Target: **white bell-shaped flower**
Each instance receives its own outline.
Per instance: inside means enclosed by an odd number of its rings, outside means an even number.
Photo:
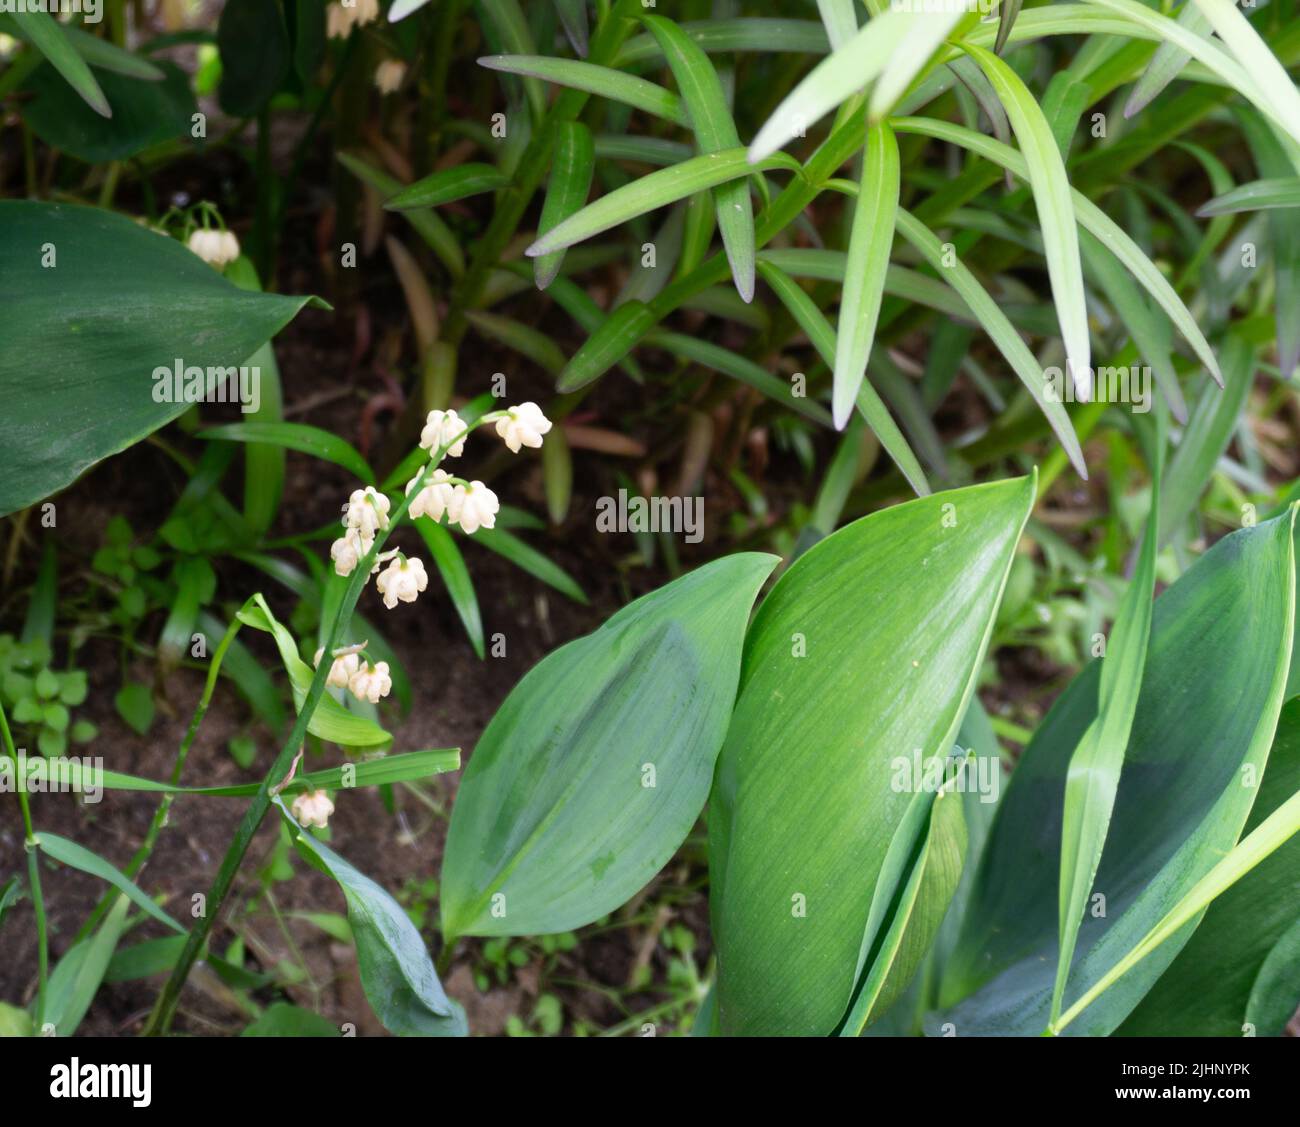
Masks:
[[[377,589],[383,598],[384,604],[388,609],[392,609],[400,602],[413,602],[422,591],[427,588],[428,578],[423,563],[418,559],[403,559],[399,557],[393,559],[381,573],[376,581]]]
[[[357,671],[360,664],[360,657],[355,651],[334,657],[326,681],[329,686],[342,689],[348,688],[350,680]],[[322,648],[317,650],[314,659],[314,665],[318,668],[324,652]]]
[[[372,487],[353,491],[345,509],[344,522],[348,527],[357,529],[366,537],[373,539],[378,531],[387,529],[389,524],[388,514],[390,509],[390,502],[387,496]]]
[[[330,553],[337,575],[349,576],[373,545],[373,536],[365,536],[358,528],[348,528],[344,536],[332,543]]]
[[[481,527],[490,529],[494,527],[496,514],[499,510],[499,501],[495,493],[480,481],[473,481],[466,485],[457,485],[448,506],[448,514],[450,522],[459,524],[464,532],[472,534]]]
[[[294,816],[301,825],[326,828],[329,817],[333,814],[335,807],[325,790],[308,790],[294,798],[291,807]]]
[[[368,662],[361,664],[352,674],[347,687],[356,697],[376,703],[390,692],[392,684],[388,663],[382,661],[372,665]]]
[[[188,249],[210,264],[219,267],[223,266],[239,257],[240,247],[236,236],[231,232],[214,229],[198,228],[191,233],[187,242]]]
[[[443,515],[451,501],[454,491],[450,475],[442,469],[435,469],[425,475],[424,484],[412,500],[407,512],[413,520],[421,516],[427,516],[436,522],[441,520]],[[418,476],[407,484],[406,493],[410,494]]]
[[[388,94],[396,91],[400,86],[406,74],[406,66],[402,61],[394,59],[385,59],[377,65],[374,76],[374,85],[381,94]]]
[[[512,452],[518,453],[522,446],[539,449],[543,444],[543,436],[552,429],[552,422],[546,418],[536,403],[529,401],[514,407],[508,408],[506,414],[496,422],[496,431]]]
[[[434,410],[429,412],[420,440],[420,447],[433,451],[448,443],[453,443],[446,451],[447,456],[458,457],[462,455],[464,448],[464,433],[468,426],[457,414],[455,410]]]

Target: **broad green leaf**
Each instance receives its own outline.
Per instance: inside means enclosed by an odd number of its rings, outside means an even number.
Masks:
[[[77,53],[92,67],[133,78],[157,81],[163,79],[165,72],[152,62],[103,38],[87,32],[76,26],[60,24],[62,32]],[[26,32],[22,22],[10,16],[0,16],[0,32],[11,34],[24,41],[30,41],[30,33]]]
[[[402,211],[436,206],[505,187],[510,179],[492,165],[472,162],[436,172],[405,187],[383,203],[385,209]]]
[[[1202,218],[1257,210],[1300,207],[1300,178],[1283,179],[1263,179],[1239,185],[1231,191],[1216,197],[1200,207],[1195,213]]]
[[[747,176],[756,169],[766,171],[781,168],[801,173],[801,166],[789,156],[774,157],[755,166],[750,165],[742,148],[696,156],[677,165],[656,171],[602,196],[536,240],[525,252],[530,257],[539,257],[581,242],[620,224],[696,193]]]
[[[44,11],[25,11],[11,16],[21,36],[33,45],[66,80],[88,105],[103,118],[112,118],[112,110],[99,84],[85,61],[75,48],[61,24]]]
[[[543,234],[581,209],[587,201],[595,166],[595,148],[590,130],[580,122],[562,122],[557,124],[553,158],[546,194],[538,227],[539,234]],[[534,265],[536,285],[545,290],[559,273],[564,255],[563,251],[535,259]]]
[[[1277,1035],[1300,1004],[1300,977],[1293,966],[1290,978],[1274,984],[1267,998],[1255,1003],[1256,984],[1266,980],[1265,969],[1271,959],[1282,960],[1288,945],[1296,943],[1300,909],[1295,897],[1295,879],[1300,867],[1300,837],[1294,837],[1213,902],[1189,942],[1117,1031],[1120,1036],[1242,1036],[1246,1022],[1255,1021],[1257,1035]],[[1300,700],[1292,699],[1284,708],[1246,831],[1250,832],[1300,789]],[[1286,1014],[1273,1029],[1252,1006],[1277,1002]]]
[[[180,244],[103,209],[27,201],[0,201],[0,300],[7,312],[4,356],[0,360],[0,444],[7,453],[0,466],[0,516],[39,501],[72,482],[84,469],[134,443],[185,411],[191,403],[174,401],[174,367],[228,370],[244,361],[302,308],[309,299],[242,292]],[[33,372],[32,356],[44,357],[39,373]]]
[[[403,908],[380,886],[323,843],[300,828],[279,797],[275,802],[292,831],[296,848],[308,861],[340,884],[347,902],[348,918],[355,941],[363,989],[377,1017],[388,1031],[400,1036],[466,1036],[468,1032],[463,1008],[445,995],[421,935]]]
[[[912,25],[912,12],[891,7],[880,15],[872,17],[845,45],[821,61],[775,109],[750,145],[750,159],[756,163],[774,153],[792,139],[804,135],[810,126],[831,110],[878,78],[894,57]]]
[[[1075,749],[1066,774],[1059,895],[1060,948],[1051,1006],[1051,1021],[1058,1019],[1080,928],[1105,846],[1136,709],[1149,645],[1159,536],[1160,490],[1165,440],[1163,414],[1158,411],[1151,467],[1151,493],[1148,518],[1135,571],[1117,611],[1099,676],[1098,712]]]
[[[1061,1018],[1058,1026],[1065,1026],[1111,986],[1176,935],[1183,933],[1185,942],[1188,925],[1194,927],[1212,902],[1248,875],[1300,832],[1300,791],[1297,791],[1234,847],[1188,890],[1145,936],[1101,977]]]
[[[1252,988],[1246,1009],[1244,1029],[1249,1029],[1267,1036],[1283,1036],[1300,1007],[1300,991],[1295,984],[1300,981],[1300,916],[1269,952]]]
[[[856,521],[816,544],[796,560],[761,606],[747,637],[739,698],[719,763],[709,811],[711,917],[718,954],[718,1013],[723,1034],[827,1035],[846,1015],[867,954],[882,935],[901,882],[877,882],[905,816],[923,833],[932,791],[896,786],[901,760],[946,758],[971,695],[1015,548],[1035,496],[1034,480],[1025,478],[942,493],[893,507]],[[912,851],[895,845],[890,868],[905,876],[894,862]]]
[[[593,633],[553,652],[523,678],[499,709],[472,754],[454,805],[443,866],[441,907],[444,935],[530,935],[565,931],[597,919],[634,896],[672,856],[700,815],[734,700],[746,623],[756,594],[777,560],[769,555],[742,552],[707,565],[624,607]]]
[[[292,63],[292,51],[284,13],[280,5],[259,0],[226,0],[219,18],[216,37],[221,59],[221,79],[218,93],[221,109],[232,117],[253,117],[266,105],[289,74]]]
[[[685,127],[691,124],[690,117],[680,97],[663,87],[640,77],[607,67],[576,60],[537,56],[497,55],[481,57],[477,61],[483,67],[500,72],[535,77],[623,104]]]
[[[896,219],[897,228],[904,238],[920,251],[962,297],[1041,409],[1080,476],[1087,480],[1088,472],[1079,443],[1063,403],[1063,389],[1059,383],[1054,387],[1030,350],[997,303],[959,258],[947,258],[938,237],[907,211],[899,209]]]
[[[844,287],[840,306],[833,374],[833,418],[836,429],[843,429],[851,414],[864,377],[875,334],[892,245],[900,190],[899,154],[896,139],[887,123],[879,122],[868,127],[862,165],[862,179],[854,210]]]
[[[52,1027],[53,1036],[70,1037],[75,1033],[99,989],[118,943],[126,927],[126,916],[131,901],[119,897],[93,935],[69,948],[52,971],[49,980],[43,1024]]]
[[[697,144],[702,155],[719,154],[739,148],[740,141],[720,79],[708,57],[674,22],[663,17],[643,15],[642,20],[655,37],[665,55],[689,113]],[[755,235],[752,206],[747,179],[720,184],[714,190],[716,217],[737,291],[746,303],[752,301],[755,284]]]
[[[1048,271],[1071,376],[1080,402],[1091,398],[1092,382],[1090,347],[1082,269],[1071,190],[1060,151],[1045,116],[1023,81],[1000,57],[979,47],[967,45],[966,49],[984,71],[1005,108],[1013,130],[1019,142],[1038,213]]]
[[[341,1031],[323,1017],[310,1010],[284,1002],[276,1002],[271,1005],[253,1022],[240,1033],[240,1037],[282,1037],[297,1038],[312,1037],[321,1038],[342,1036]]]
[[[197,437],[213,440],[275,445],[308,454],[343,467],[367,485],[374,485],[375,477],[367,462],[351,444],[328,431],[310,425],[277,421],[228,424],[199,431]]]
[[[1129,953],[1234,845],[1249,815],[1273,739],[1290,657],[1295,599],[1291,515],[1222,538],[1155,602],[1150,646],[1110,827],[1093,890],[1104,898],[1104,914],[1090,912],[1082,927],[1065,997],[1070,1006]],[[1053,707],[1018,761],[981,860],[960,940],[944,971],[939,1021],[954,1023],[958,1035],[1039,1035],[1048,1025],[1059,923],[1056,909],[1065,779],[1074,750],[1097,713],[1099,670],[1096,661],[1078,676]],[[1177,954],[1192,930],[1189,926],[1114,984],[1065,1029],[1073,1035],[1106,1035],[1118,1027]]]
[[[1164,485],[1160,520],[1162,543],[1169,541],[1196,507],[1210,480],[1218,461],[1229,445],[1254,380],[1256,356],[1253,349],[1238,334],[1229,334],[1222,350],[1227,382],[1225,389],[1214,385],[1205,385],[1192,410],[1178,446],[1170,460]]]
[[[858,989],[840,1034],[855,1037],[874,1020],[885,1014],[904,992],[925,959],[938,932],[961,877],[967,845],[967,833],[962,796],[954,786],[963,777],[964,763],[952,780],[936,793],[929,807],[928,824],[920,850],[908,874],[890,924],[862,985]]]
[[[1192,347],[1213,378],[1222,386],[1223,378],[1212,350],[1195,320],[1166,278],[1135,242],[1099,208],[1077,190],[1071,190],[1073,206],[1079,224],[1096,237],[1125,267],[1162,308]],[[1009,170],[1022,180],[1029,180],[1029,170],[1023,156],[1010,147],[969,129],[928,118],[895,118],[890,122],[897,132],[917,133],[958,144]]]
[[[113,112],[107,120],[93,109],[49,66],[38,67],[21,87],[24,94],[23,119],[48,144],[89,163],[129,158],[152,146],[171,141],[190,142],[191,116],[197,107],[186,74],[172,63],[165,63],[155,79],[109,73],[100,74],[101,89]]]
[[[829,322],[807,293],[775,264],[764,257],[758,263],[758,271],[811,341],[827,366],[833,365],[835,352],[835,334]],[[859,388],[856,403],[856,408],[919,497],[928,495],[931,491],[920,463],[880,397],[870,383],[864,379]]]
[[[179,924],[129,878],[104,858],[73,841],[42,830],[38,835],[40,849],[49,856],[69,866],[97,877],[116,887],[131,901],[155,919],[161,922],[172,930],[183,934],[186,930]]]

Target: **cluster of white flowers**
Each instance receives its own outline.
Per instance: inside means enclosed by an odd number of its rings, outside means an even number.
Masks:
[[[383,661],[372,663],[364,656],[365,644],[349,646],[333,651],[332,662],[326,681],[328,686],[348,690],[359,699],[375,703],[390,693],[392,684],[389,664]],[[318,668],[324,653],[323,648],[317,650],[314,659],[314,663]]]
[[[331,38],[347,38],[355,27],[360,27],[377,19],[379,15],[379,0],[336,0],[327,6],[327,35]]]
[[[240,256],[240,245],[235,235],[231,231],[208,228],[197,228],[190,234],[186,246],[199,257],[213,266],[222,267]]]
[[[400,86],[406,75],[406,64],[399,60],[393,59],[386,59],[378,64],[374,76],[374,85],[381,94],[389,94],[395,92]]]
[[[431,462],[406,484],[407,511],[413,520],[424,516],[438,523],[445,517],[468,534],[494,527],[500,504],[496,494],[481,481],[457,478],[438,465],[445,458],[461,457],[471,426],[452,409],[430,411],[421,433],[420,447],[430,452]],[[374,487],[355,490],[344,507],[344,535],[332,543],[330,553],[337,574],[349,576],[373,548],[377,535],[389,529],[391,501]],[[400,602],[412,602],[427,588],[428,578],[423,562],[393,551],[378,554],[370,573],[379,575],[375,583],[386,607],[392,609]],[[492,423],[509,448],[516,453],[524,446],[538,448],[553,426],[535,402],[529,402],[481,417],[474,426]],[[330,685],[350,687],[358,696],[369,696],[353,684],[359,669],[355,653],[339,653],[330,672]]]

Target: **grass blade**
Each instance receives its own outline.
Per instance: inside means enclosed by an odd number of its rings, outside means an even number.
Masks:
[[[1125,105],[1124,118],[1131,118],[1153,101],[1181,71],[1191,57],[1186,51],[1169,42],[1162,42],[1133,89]],[[1179,13],[1176,22],[1189,31],[1205,37],[1210,30],[1210,22],[1194,3],[1188,1]]]
[[[952,30],[967,15],[962,5],[952,5],[956,11],[916,11],[897,49],[892,54],[871,93],[868,108],[869,121],[878,121],[888,113],[902,96]]]
[[[24,36],[68,82],[89,106],[97,113],[106,118],[113,117],[112,110],[102,90],[86,62],[75,49],[61,25],[45,11],[14,12],[12,17]]]

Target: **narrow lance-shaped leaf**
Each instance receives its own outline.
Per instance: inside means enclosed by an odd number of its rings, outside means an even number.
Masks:
[[[1300,93],[1284,67],[1233,0],[1193,0],[1246,72],[1257,84],[1265,100],[1274,108],[1272,112],[1294,140],[1300,143]]]
[[[879,76],[896,53],[911,24],[913,13],[892,7],[872,18],[842,47],[820,62],[776,108],[754,139],[749,149],[750,159],[756,163],[772,154],[793,138],[804,135],[811,125],[852,95],[863,89]]]
[[[758,264],[759,272],[809,338],[827,366],[833,365],[835,352],[835,334],[829,322],[807,293],[792,278],[773,263],[761,258]],[[918,496],[928,495],[931,491],[920,463],[880,397],[870,383],[864,378],[859,388],[856,404],[858,410]]]
[[[1088,477],[1087,467],[1072,424],[1063,406],[1064,390],[1060,382],[1052,383],[1003,311],[960,259],[947,257],[937,236],[906,210],[899,209],[896,221],[897,229],[949,282],[965,301],[1039,406],[1058,437],[1073,466],[1086,481]]]
[[[1061,154],[1042,110],[1017,74],[995,54],[969,44],[965,48],[985,72],[1006,109],[1021,148],[1039,216],[1051,284],[1071,376],[1080,402],[1091,398],[1092,382],[1090,348],[1081,260],[1070,187]]]
[[[663,87],[638,76],[596,64],[574,60],[531,55],[497,55],[480,57],[477,61],[483,67],[500,72],[534,77],[615,101],[683,126],[690,126],[690,118],[680,97]]]
[[[1071,190],[1071,198],[1078,222],[1101,241],[1158,303],[1192,347],[1215,381],[1222,387],[1224,381],[1213,352],[1195,320],[1166,278],[1135,242],[1099,208],[1077,190]],[[958,144],[1009,170],[1020,179],[1029,181],[1029,169],[1024,157],[1014,149],[980,133],[938,119],[909,117],[893,119],[891,123],[897,132],[917,133]]]
[[[468,163],[434,173],[404,188],[384,203],[386,210],[403,210],[435,206],[505,187],[510,179],[493,166],[483,163]]]
[[[1124,108],[1124,118],[1131,118],[1153,101],[1181,71],[1191,56],[1175,44],[1168,42],[1162,42],[1131,92]],[[1200,8],[1189,0],[1180,11],[1176,22],[1191,32],[1205,36],[1211,29],[1210,23]]]
[[[1097,714],[1073,754],[1067,773],[1063,815],[1059,899],[1060,948],[1049,1023],[1058,1020],[1080,927],[1104,849],[1137,704],[1148,649],[1153,609],[1156,560],[1159,542],[1160,487],[1163,471],[1164,411],[1158,407],[1152,448],[1150,509],[1137,566],[1118,610],[1102,663]]]
[[[1300,178],[1278,178],[1257,180],[1239,185],[1231,191],[1216,197],[1200,207],[1195,214],[1201,217],[1209,217],[1258,210],[1300,207]]]
[[[832,414],[836,428],[843,429],[850,416],[865,373],[874,338],[893,239],[900,189],[899,153],[895,137],[887,123],[880,122],[868,127],[863,157],[861,185],[854,210],[844,288],[840,308],[833,376]]]
[[[838,50],[843,46],[857,33],[858,27],[856,11],[856,0],[817,0],[818,10],[832,50]]]
[[[112,110],[100,86],[86,62],[74,47],[61,24],[43,9],[15,12],[12,16],[24,37],[41,53],[95,112],[106,118],[112,118]]]
[[[871,92],[868,107],[869,119],[874,122],[885,116],[903,95],[954,27],[968,15],[963,5],[951,5],[952,9],[929,10],[923,6],[911,13],[911,22],[903,38],[891,56]]]
[[[589,129],[579,121],[558,123],[550,176],[538,228],[539,234],[543,234],[578,211],[586,203],[595,167],[594,143]],[[536,285],[545,290],[559,273],[564,255],[563,250],[537,258],[534,263]]]
[[[740,141],[721,82],[708,57],[673,21],[657,16],[642,16],[643,20],[663,50],[688,110],[701,154],[714,154],[739,147]],[[746,303],[752,301],[755,285],[755,236],[752,205],[747,178],[721,184],[713,189],[717,220],[737,291]]]
[[[744,149],[736,149],[694,157],[677,165],[656,171],[599,198],[536,240],[525,252],[530,257],[538,257],[583,241],[631,219],[696,193],[749,175],[755,169],[748,162]],[[761,172],[780,168],[801,172],[801,166],[791,158],[781,155],[762,162],[758,167]]]

